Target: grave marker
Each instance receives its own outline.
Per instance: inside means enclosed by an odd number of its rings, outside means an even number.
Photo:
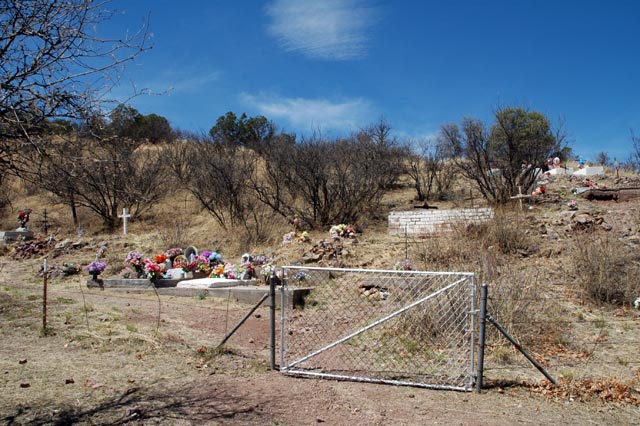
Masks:
[[[123,208],[123,212],[122,215],[118,215],[118,217],[123,219],[123,234],[126,235],[127,235],[127,219],[132,216],[129,214],[128,213],[126,208]]]

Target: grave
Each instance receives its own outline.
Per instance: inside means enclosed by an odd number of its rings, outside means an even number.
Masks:
[[[451,230],[454,223],[472,223],[476,224],[486,222],[493,218],[494,214],[493,209],[489,208],[468,208],[466,209],[434,210],[406,211],[399,211],[391,212],[388,217],[388,227],[390,235],[426,236],[427,235]]]
[[[600,166],[587,166],[589,167],[584,167],[577,170],[572,174],[575,176],[593,176],[604,175],[604,167]]]
[[[24,230],[18,229],[14,231],[4,231],[0,232],[0,239],[4,244],[8,244],[13,243],[19,241],[23,241],[32,240],[34,236],[33,232],[29,230]]]
[[[27,224],[29,220],[32,209],[27,209],[23,210],[20,210],[18,216],[19,227],[13,231],[6,231],[0,232],[0,241],[5,244],[7,244],[19,241],[32,240],[34,236],[33,232],[29,230]]]
[[[117,291],[138,292],[156,291],[161,295],[166,295],[188,297],[213,297],[233,300],[240,303],[255,304],[261,300],[263,296],[269,292],[269,286],[261,285],[255,280],[239,280],[215,279],[173,280],[163,279],[158,281],[155,285],[147,279],[124,279],[117,278],[109,279],[87,280],[87,287],[94,289]],[[304,306],[305,298],[310,292],[310,288],[296,288],[287,290],[287,301],[292,306]],[[281,305],[281,289],[278,285],[276,289],[276,304]],[[196,281],[195,286],[188,283]],[[185,283],[179,287],[178,283]]]

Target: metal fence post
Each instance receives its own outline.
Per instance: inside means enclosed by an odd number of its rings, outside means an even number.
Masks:
[[[275,310],[276,305],[275,296],[275,278],[273,274],[271,274],[269,282],[270,312],[270,370],[276,370],[275,357],[275,324],[276,320],[275,315],[276,315]]]
[[[481,287],[480,304],[480,308],[478,353],[477,377],[476,380],[476,390],[479,394],[482,390],[483,384],[484,353],[485,347],[486,314],[487,308],[487,303],[488,287],[486,283],[483,283]]]
[[[46,258],[44,259],[43,272],[44,283],[43,288],[43,324],[42,326],[44,336],[47,334],[47,296],[48,288],[47,290],[48,284],[48,259]]]

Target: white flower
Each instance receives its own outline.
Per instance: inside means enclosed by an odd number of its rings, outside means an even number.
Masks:
[[[636,309],[640,309],[640,297],[639,297],[637,298],[636,298],[633,304],[635,308]]]

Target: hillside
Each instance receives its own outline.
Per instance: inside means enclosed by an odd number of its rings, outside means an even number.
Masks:
[[[332,242],[327,230],[310,230],[308,240],[282,244],[283,235],[294,229],[274,219],[269,240],[253,247],[234,238],[233,231],[223,230],[184,193],[178,193],[153,209],[153,213],[129,224],[129,235],[105,234],[88,212],[80,212],[81,232],[74,231],[64,207],[53,205],[34,188],[20,188],[0,218],[3,229],[14,228],[18,209],[32,207],[32,227],[41,227],[45,207],[55,241],[35,248],[17,244],[5,247],[0,258],[2,338],[1,362],[5,397],[0,412],[7,422],[45,424],[56,419],[91,424],[121,421],[136,424],[293,424],[413,424],[420,419],[458,420],[462,424],[478,424],[473,409],[489,424],[511,424],[518,422],[584,424],[586,419],[599,424],[632,424],[638,421],[640,398],[640,312],[632,303],[640,294],[640,198],[621,201],[587,201],[571,192],[583,183],[577,178],[553,177],[544,196],[520,210],[517,203],[495,212],[495,218],[486,225],[455,225],[451,231],[423,238],[389,236],[384,215],[374,222],[359,224],[356,238]],[[84,286],[87,273],[64,274],[70,264],[84,267],[99,254],[108,263],[104,278],[120,276],[125,269],[124,258],[132,249],[153,256],[175,244],[215,250],[236,263],[244,252],[270,257],[276,265],[304,265],[388,270],[407,258],[415,270],[471,272],[489,287],[488,310],[562,385],[554,388],[493,328],[488,328],[485,379],[488,389],[480,395],[363,384],[291,378],[268,371],[268,309],[261,307],[230,341],[226,352],[212,349],[230,327],[245,314],[249,306],[222,299],[157,295],[152,292],[91,291]],[[414,209],[413,190],[402,184],[382,201],[387,211]],[[49,266],[49,336],[40,337],[42,317],[42,265],[45,257]],[[640,187],[640,178],[607,176],[596,181],[601,188]],[[482,205],[476,193],[432,206],[442,209]],[[302,398],[310,400],[308,407],[294,407],[288,402]]]

